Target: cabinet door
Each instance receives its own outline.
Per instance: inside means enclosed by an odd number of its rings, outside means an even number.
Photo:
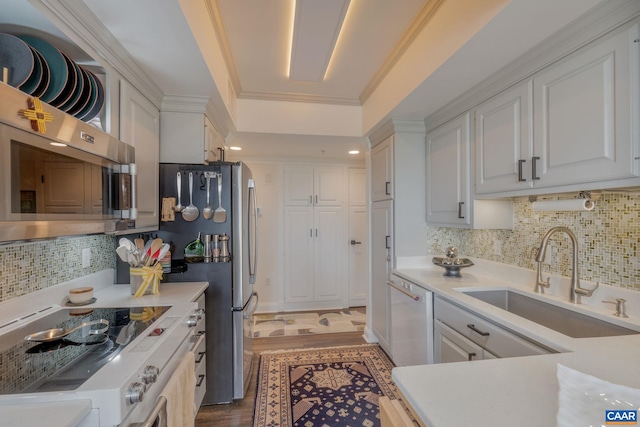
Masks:
[[[368,294],[368,265],[367,261],[368,251],[368,244],[367,221],[368,209],[364,206],[353,206],[349,208],[349,230],[348,234],[349,242],[348,251],[349,305],[350,307],[366,305],[366,301]]]
[[[307,302],[313,300],[314,295],[313,238],[313,209],[309,207],[285,207],[285,230],[284,234],[285,244],[285,284],[285,302]]]
[[[510,190],[516,190],[530,188],[532,184],[529,170],[532,148],[533,109],[531,105],[532,99],[532,81],[528,80],[524,83],[507,90],[477,107],[475,111],[475,191],[479,194]]]
[[[638,34],[638,24],[579,52],[538,74],[534,79],[535,126],[534,131],[534,156],[539,157],[535,171],[539,179],[534,184],[537,188],[617,179],[636,176],[638,171],[634,167],[634,147],[637,143],[637,135],[633,135],[631,123],[638,118],[631,118],[632,94],[639,87],[632,79],[637,79],[637,67],[631,60],[632,46],[636,46],[634,61],[637,61],[637,45],[631,42]]]
[[[393,135],[371,149],[371,189],[372,201],[384,200],[393,198],[393,184],[392,180],[393,174]]]
[[[332,300],[341,299],[341,290],[344,286],[342,262],[344,258],[343,253],[344,244],[342,227],[343,219],[343,212],[341,207],[315,207],[314,212],[314,301]]]
[[[392,228],[393,218],[392,200],[373,203],[371,214],[372,218],[371,235],[371,264],[372,268],[371,291],[371,307],[372,329],[380,344],[387,352],[391,353],[390,342],[390,302],[389,287],[386,283],[390,276],[393,256],[392,250],[393,244]]]
[[[205,162],[213,162],[221,160],[221,152],[224,148],[224,140],[222,136],[205,115],[204,120],[204,135],[205,139],[204,144],[204,158]]]
[[[159,221],[159,204],[158,200],[159,188],[159,110],[139,92],[125,81],[121,81],[120,108],[120,139],[125,142],[135,147],[135,161],[137,168],[137,199],[138,217],[136,221],[136,228],[146,228],[157,229]]]
[[[426,138],[427,184],[427,224],[439,225],[466,226],[471,224],[470,211],[469,171],[470,161],[470,142],[469,137],[470,114],[468,113],[450,121],[428,133]]]
[[[313,168],[305,166],[285,166],[284,171],[284,202],[286,206],[309,206],[313,205],[313,189],[314,181]]]
[[[315,206],[342,206],[343,202],[343,188],[345,188],[345,179],[343,175],[343,169],[339,167],[316,167],[313,169],[314,173],[314,182],[313,189]]]
[[[483,349],[441,322],[436,321],[434,339],[435,337],[435,363],[446,363],[466,361],[479,360],[483,358]]]

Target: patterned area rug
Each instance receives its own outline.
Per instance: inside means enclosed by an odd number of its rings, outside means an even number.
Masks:
[[[251,324],[251,336],[255,338],[262,337],[288,336],[321,333],[356,332],[363,331],[366,321],[365,309],[359,310],[352,309],[320,314],[314,312],[296,313],[272,314],[258,314],[253,316],[253,320]]]
[[[378,400],[383,394],[393,399],[397,397],[397,389],[391,378],[392,363],[378,345],[366,345],[267,352],[262,353],[260,359],[253,427],[380,427]]]

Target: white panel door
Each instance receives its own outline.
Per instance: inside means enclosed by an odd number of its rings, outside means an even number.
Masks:
[[[469,128],[470,114],[466,113],[429,132],[426,137],[427,163],[426,173],[427,177],[427,223],[437,225],[470,225],[470,201],[469,180],[470,152]]]
[[[392,250],[393,246],[392,238],[393,217],[392,200],[373,202],[371,214],[372,219],[371,232],[371,269],[372,273],[371,284],[371,307],[372,329],[380,344],[387,352],[391,354],[390,339],[390,300],[389,287],[386,283],[390,276],[393,256]]]
[[[393,184],[392,180],[393,174],[393,135],[371,149],[371,191],[372,201],[386,200],[393,198]]]
[[[534,79],[535,126],[534,131],[534,156],[539,158],[536,163],[536,187],[546,187],[616,179],[636,176],[634,169],[631,106],[631,93],[637,89],[637,83],[632,83],[631,46],[638,46],[631,41],[638,33],[638,24],[629,30],[619,33],[539,73]]]
[[[312,167],[304,166],[284,166],[284,200],[285,206],[309,206],[313,205],[313,197],[314,173]]]
[[[137,199],[138,217],[136,221],[136,228],[151,227],[157,229],[159,222],[159,204],[158,200],[159,194],[159,110],[139,92],[125,81],[121,80],[120,86],[121,90],[120,97],[121,106],[120,115],[120,139],[135,147],[135,161],[137,168]]]
[[[285,207],[285,260],[284,264],[285,268],[285,302],[305,302],[312,301],[314,296],[314,290],[313,246],[314,242],[313,231],[313,209],[309,207]]]
[[[368,275],[367,250],[368,246],[367,229],[367,210],[365,206],[354,206],[349,209],[348,256],[349,264],[348,268],[349,286],[349,306],[355,306],[366,305],[366,299],[368,295]]]
[[[339,207],[315,207],[314,212],[314,297],[315,301],[335,300],[340,299],[345,285],[343,278],[343,253],[344,243],[342,236],[343,210]]]
[[[532,130],[533,123],[532,92],[532,81],[528,80],[492,98],[475,109],[475,174],[476,178],[475,185],[476,193],[480,194],[500,191],[526,189],[532,187],[532,181],[529,173],[533,139]]]

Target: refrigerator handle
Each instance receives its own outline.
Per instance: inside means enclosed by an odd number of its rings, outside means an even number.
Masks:
[[[248,217],[248,238],[249,260],[249,283],[255,285],[257,268],[258,248],[258,218],[257,197],[256,193],[255,182],[253,179],[249,179],[248,188],[249,186],[249,203],[253,202],[253,209],[249,208],[247,213]],[[251,219],[253,215],[254,221],[254,232],[252,236]],[[253,197],[251,197],[251,193],[253,193]]]

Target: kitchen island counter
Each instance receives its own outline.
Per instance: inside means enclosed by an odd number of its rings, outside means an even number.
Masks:
[[[557,426],[557,416],[560,405],[560,386],[557,376],[558,364],[563,365],[587,375],[581,377],[578,384],[562,384],[571,387],[594,384],[590,376],[640,390],[640,334],[599,338],[572,338],[485,303],[460,292],[461,288],[508,288],[529,293],[533,288],[535,272],[486,261],[473,259],[476,266],[462,271],[462,279],[442,277],[443,269],[427,264],[400,263],[395,273],[457,304],[558,351],[552,354],[533,356],[393,368],[393,379],[411,407],[426,426],[439,427],[474,426],[478,427],[523,426]],[[583,297],[583,306],[565,303],[568,297],[567,278],[554,277],[547,298],[556,305],[568,307],[640,331],[640,318],[636,309],[640,294],[626,289],[602,286],[588,299]],[[605,425],[605,409],[627,409],[605,401],[611,396],[602,396],[588,403],[603,408],[600,418],[588,421],[576,419],[571,425]],[[617,296],[629,300],[628,319],[614,318],[612,309],[601,301]],[[580,413],[581,400],[587,396],[579,392],[572,396],[572,408],[562,407],[573,413]],[[585,282],[583,286],[589,289],[592,285]]]

